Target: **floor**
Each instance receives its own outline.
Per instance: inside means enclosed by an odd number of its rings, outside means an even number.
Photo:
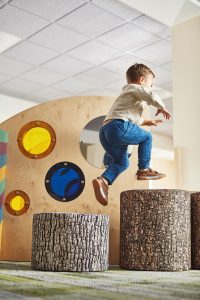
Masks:
[[[141,300],[166,299],[174,300],[177,299],[200,299],[200,270],[194,270],[179,272],[163,272],[141,271],[131,271],[119,269],[118,267],[110,267],[108,271],[102,272],[85,272],[81,273],[63,272],[45,272],[32,270],[29,262],[12,262],[0,261],[0,299],[16,300],[20,299],[35,300],[43,299],[60,300],[66,299],[91,300],[101,300],[105,299],[112,300],[124,299],[122,300],[137,299]]]

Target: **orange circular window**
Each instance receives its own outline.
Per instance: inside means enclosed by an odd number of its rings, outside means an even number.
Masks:
[[[5,206],[7,211],[11,214],[17,216],[24,214],[28,209],[30,205],[30,201],[28,196],[25,192],[18,190],[16,190],[11,192],[6,196],[5,201]]]
[[[40,121],[31,121],[22,127],[18,135],[17,141],[20,151],[26,156],[33,159],[37,159],[42,158],[48,155],[53,149],[55,145],[56,140],[56,136],[54,131],[52,127],[48,124],[46,122]]]

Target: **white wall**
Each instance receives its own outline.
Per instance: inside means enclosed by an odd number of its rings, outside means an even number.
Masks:
[[[176,174],[174,156],[174,152],[173,141],[170,137],[153,133],[153,143],[152,154],[151,167],[157,171],[166,174],[166,177],[160,180],[154,180],[150,181],[150,188],[153,189],[170,189],[177,188],[176,181]]]
[[[191,20],[174,27],[172,32],[173,34],[173,72],[174,94],[173,102],[174,120],[174,129],[173,133],[174,139],[176,172],[177,176],[178,187],[188,190],[195,191],[200,191],[200,177],[199,173],[200,167],[200,131],[199,120],[200,108],[199,85],[200,55],[200,17],[196,17]]]
[[[152,154],[152,158],[158,159],[162,159],[170,161],[173,161],[174,159],[174,154],[173,139],[167,136],[159,134],[153,133],[153,141]]]
[[[38,103],[33,102],[24,100],[9,96],[0,94],[0,124],[6,120],[19,113],[25,110],[38,104]]]

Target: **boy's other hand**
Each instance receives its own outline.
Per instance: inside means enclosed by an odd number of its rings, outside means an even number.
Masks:
[[[170,119],[171,117],[170,113],[165,109],[159,109],[161,108],[157,109],[157,111],[155,115],[156,116],[161,113],[162,113],[165,119]]]
[[[142,124],[144,126],[157,126],[158,124],[164,122],[162,120],[158,119],[154,120],[144,120]]]

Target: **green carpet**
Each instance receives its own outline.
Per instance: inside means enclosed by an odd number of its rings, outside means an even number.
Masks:
[[[46,272],[31,270],[30,263],[20,262],[2,262],[0,264],[0,299],[16,300],[21,299],[32,300],[46,299],[57,300],[69,299],[88,300],[115,300],[122,299],[127,300],[132,299],[147,300],[160,299],[158,300],[167,299],[171,300],[180,299],[200,299],[200,271],[194,270],[179,272],[163,272],[141,271],[134,271],[122,270],[116,267],[111,267],[108,271],[102,272],[85,272],[81,273],[67,272]]]

